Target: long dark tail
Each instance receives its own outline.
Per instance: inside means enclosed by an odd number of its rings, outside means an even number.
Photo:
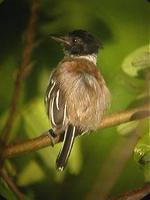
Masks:
[[[63,143],[62,149],[60,151],[56,160],[56,166],[58,170],[63,171],[66,165],[70,154],[72,149],[75,137],[76,129],[76,127],[72,125],[69,125],[66,129],[65,131]]]

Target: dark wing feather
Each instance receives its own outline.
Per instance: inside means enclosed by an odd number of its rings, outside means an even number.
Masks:
[[[65,105],[63,92],[61,90],[59,86],[59,84],[56,80],[51,77],[46,93],[45,100],[46,107],[48,116],[51,121],[52,125],[52,126],[56,131],[60,129],[62,130],[64,126],[66,123],[66,105]]]
[[[56,166],[58,170],[63,171],[64,167],[65,167],[67,162],[72,149],[75,137],[76,129],[76,127],[71,125],[70,125],[66,128],[64,136],[63,144],[62,148],[59,153],[56,161]]]

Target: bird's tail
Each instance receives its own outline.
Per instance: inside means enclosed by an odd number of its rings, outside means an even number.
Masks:
[[[66,129],[65,131],[63,143],[62,149],[60,151],[56,160],[56,166],[58,170],[63,171],[66,165],[70,154],[72,149],[75,137],[76,129],[76,127],[72,125],[69,125]]]

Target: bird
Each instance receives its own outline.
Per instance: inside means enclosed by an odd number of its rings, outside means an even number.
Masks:
[[[97,57],[99,49],[102,48],[101,43],[89,32],[81,29],[72,31],[67,34],[60,36],[52,35],[51,38],[63,46],[64,56],[62,60],[58,64],[56,68],[51,73],[46,92],[44,100],[48,117],[51,123],[52,128],[49,132],[51,137],[63,136],[63,143],[59,153],[56,160],[56,167],[58,171],[63,171],[66,166],[67,162],[73,146],[76,136],[82,135],[89,132],[97,130],[102,119],[106,111],[110,104],[111,98],[111,94],[101,73],[97,67]]]

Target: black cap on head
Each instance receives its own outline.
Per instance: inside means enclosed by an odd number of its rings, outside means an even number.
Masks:
[[[65,51],[67,54],[74,55],[80,55],[97,54],[98,52],[98,50],[101,46],[99,42],[93,35],[88,32],[84,30],[77,30],[70,32],[67,36],[63,37],[51,37],[55,40],[62,43],[64,45]]]

